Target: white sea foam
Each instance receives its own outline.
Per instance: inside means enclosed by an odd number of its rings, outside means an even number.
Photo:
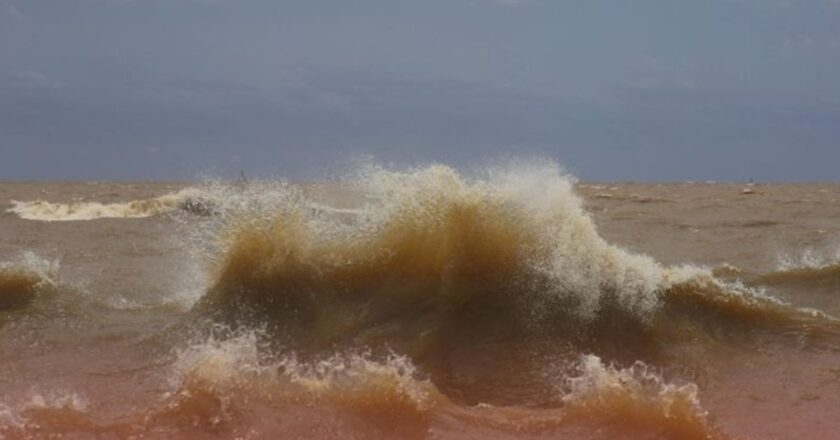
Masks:
[[[38,286],[56,286],[58,283],[58,274],[61,263],[57,260],[46,259],[31,251],[24,251],[14,258],[6,261],[0,261],[0,273],[4,272],[11,274],[15,273],[25,275],[32,276],[38,280]]]
[[[155,198],[116,203],[85,202],[63,203],[56,203],[43,200],[27,201],[12,201],[12,207],[7,211],[16,214],[23,219],[42,221],[72,221],[91,220],[105,218],[141,218],[159,215],[174,211],[184,206],[185,203],[193,198],[200,196],[195,189],[189,188],[166,194]]]
[[[822,270],[834,267],[840,267],[840,246],[834,248],[826,247],[821,249],[809,248],[798,254],[782,254],[777,257],[777,270],[784,272],[804,270]]]

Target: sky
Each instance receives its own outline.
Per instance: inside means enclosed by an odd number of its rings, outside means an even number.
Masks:
[[[819,181],[840,179],[840,0],[9,0],[0,0],[0,180],[185,180],[238,175],[306,179],[327,176],[364,157],[401,167],[436,162],[466,168],[507,157],[538,157],[554,160],[583,180],[644,181],[703,180]]]

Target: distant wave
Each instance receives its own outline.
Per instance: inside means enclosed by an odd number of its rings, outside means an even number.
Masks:
[[[759,277],[759,282],[774,285],[781,284],[824,283],[840,285],[840,249],[832,253],[809,250],[797,257],[781,257],[777,270],[765,274]]]
[[[212,210],[212,206],[201,195],[196,189],[188,188],[176,192],[149,199],[133,200],[128,202],[112,203],[89,202],[57,203],[42,200],[30,201],[12,201],[12,207],[7,211],[16,214],[23,219],[42,221],[71,221],[90,220],[106,218],[142,218],[155,216],[178,210],[184,210],[199,214],[209,214]]]
[[[622,201],[644,204],[674,203],[672,200],[660,197],[642,196],[638,194],[622,195],[617,195],[607,192],[599,192],[591,195],[591,197],[598,199],[605,199],[609,200]],[[584,187],[588,189],[592,188],[603,189],[600,187],[594,186]]]
[[[721,222],[716,224],[715,226],[725,227],[744,228],[761,228],[777,226],[781,224],[781,222],[770,220],[746,220],[748,221],[732,222]]]
[[[805,267],[772,272],[765,274],[760,277],[760,281],[766,284],[777,284],[799,282],[833,282],[840,283],[840,262],[818,267]]]

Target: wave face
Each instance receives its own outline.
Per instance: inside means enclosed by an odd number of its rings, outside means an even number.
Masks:
[[[25,307],[32,302],[39,291],[49,287],[55,287],[57,283],[58,263],[43,259],[31,252],[26,252],[16,259],[9,261],[0,262],[0,312],[20,309]]]
[[[7,212],[17,214],[21,219],[52,222],[57,221],[76,221],[109,218],[121,219],[130,218],[145,218],[164,214],[179,210],[184,210],[203,214],[208,213],[211,209],[194,189],[189,188],[150,199],[135,200],[119,203],[80,202],[70,203],[55,203],[43,200],[29,201],[12,201],[12,206]]]

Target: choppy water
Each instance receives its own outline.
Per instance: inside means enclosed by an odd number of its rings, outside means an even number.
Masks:
[[[301,185],[276,182],[177,184],[139,183],[0,183],[0,268],[0,438],[388,438],[761,439],[840,438],[840,293],[840,185],[628,184],[578,184],[552,164],[521,162],[464,174],[442,165],[399,171],[369,166],[340,181]]]

